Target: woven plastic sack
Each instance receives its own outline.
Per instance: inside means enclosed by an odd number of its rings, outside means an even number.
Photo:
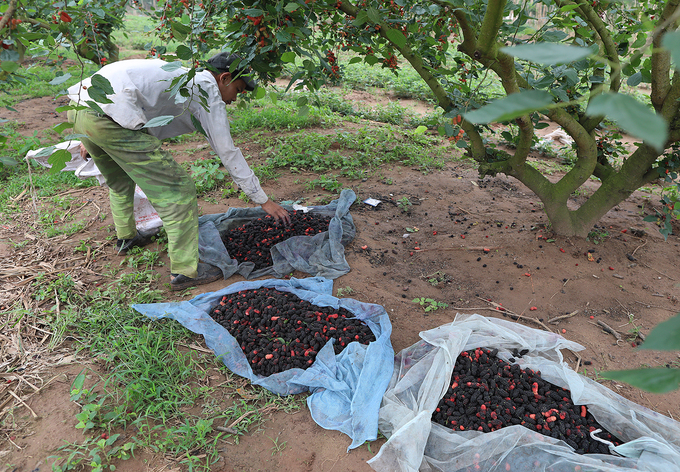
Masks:
[[[352,190],[344,189],[338,199],[325,206],[309,207],[309,212],[331,217],[328,231],[311,236],[295,236],[275,245],[271,250],[273,266],[254,270],[254,263],[250,262],[239,263],[230,257],[221,239],[220,234],[249,222],[254,219],[266,216],[266,212],[259,208],[232,208],[226,213],[201,216],[199,220],[199,256],[201,260],[221,268],[226,279],[237,272],[248,280],[263,276],[281,277],[296,269],[314,276],[334,279],[349,272],[350,268],[344,256],[344,247],[353,240],[356,230],[349,209],[357,197]],[[294,208],[284,207],[290,211]]]
[[[601,471],[611,472],[634,471],[680,471],[680,423],[632,402],[601,385],[573,371],[563,360],[560,349],[583,350],[582,346],[549,332],[537,330],[504,320],[473,315],[457,315],[453,323],[420,333],[422,340],[395,356],[395,370],[380,407],[379,430],[389,438],[377,455],[368,462],[374,470],[382,472],[433,471],[447,472],[488,471],[550,472]],[[535,432],[518,425],[506,427],[490,433],[474,431],[454,431],[431,421],[431,416],[448,387],[455,362],[460,352],[479,347],[499,349],[498,356],[508,362],[513,349],[529,349],[529,353],[515,361],[524,369],[539,370],[543,379],[570,391],[573,402],[578,405],[585,405],[602,426],[626,443],[609,450],[626,457],[601,454],[578,455],[564,442]]]
[[[307,401],[312,417],[316,423],[327,429],[341,431],[352,438],[351,449],[377,438],[380,402],[392,374],[394,352],[390,343],[391,324],[384,308],[380,305],[364,303],[351,299],[339,299],[331,295],[334,282],[323,278],[314,278],[284,280],[274,279],[235,283],[219,291],[201,294],[192,300],[174,303],[138,304],[132,308],[152,319],[168,318],[175,319],[192,332],[203,335],[207,344],[231,371],[279,395],[297,394],[308,391],[312,392]],[[340,354],[335,355],[331,340],[319,351],[313,364],[305,370],[296,368],[265,377],[254,374],[246,357],[235,338],[224,328],[209,316],[209,311],[224,295],[262,287],[268,287],[295,294],[300,298],[318,306],[344,307],[367,324],[377,339],[366,346],[357,342],[349,343]]]

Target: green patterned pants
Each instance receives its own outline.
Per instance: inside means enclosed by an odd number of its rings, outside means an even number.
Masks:
[[[134,192],[136,183],[142,189],[162,220],[168,239],[169,246],[168,250],[172,274],[181,274],[193,278],[197,276],[198,253],[198,213],[195,184],[184,169],[165,151],[161,150],[161,141],[144,130],[131,130],[123,128],[109,118],[90,109],[68,111],[68,120],[74,123],[74,132],[86,135],[81,141],[104,177],[109,188],[110,205],[118,239],[129,239],[136,235],[134,215]]]

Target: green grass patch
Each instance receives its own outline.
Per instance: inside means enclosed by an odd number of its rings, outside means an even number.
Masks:
[[[77,83],[84,78],[88,77],[98,70],[98,67],[86,60],[83,69],[78,65],[73,65],[66,67],[56,67],[37,62],[19,70],[13,75],[10,83],[4,84],[0,92],[0,107],[11,107],[19,101],[26,99],[53,96],[65,92],[68,87]],[[61,84],[53,85],[49,83],[57,77],[68,73],[70,77]],[[3,113],[7,115],[11,118],[11,114]]]
[[[77,349],[89,351],[99,362],[105,372],[82,371],[71,386],[71,399],[82,408],[73,420],[84,433],[84,440],[66,444],[51,457],[54,461],[53,470],[71,470],[89,463],[96,456],[100,464],[129,459],[135,450],[142,448],[162,454],[174,454],[190,470],[208,470],[217,459],[224,433],[217,433],[213,427],[234,424],[231,439],[238,442],[239,435],[246,433],[263,420],[263,410],[291,412],[300,408],[304,400],[302,396],[278,397],[258,387],[245,387],[249,398],[218,404],[216,387],[207,387],[203,378],[216,369],[230,379],[235,377],[213,356],[205,356],[185,347],[196,340],[196,336],[173,320],[152,321],[133,310],[130,304],[164,300],[165,292],[157,291],[154,296],[124,289],[131,282],[122,278],[92,291],[84,291],[70,275],[61,275],[49,280],[42,274],[35,282],[37,289],[34,295],[43,302],[55,297],[61,301],[60,309],[52,309],[42,313],[40,322],[45,323],[56,336],[55,341],[60,342],[66,332],[76,342]],[[149,250],[141,250],[126,258],[137,260],[127,265],[138,267],[138,272],[148,274],[157,260]],[[242,383],[228,381],[220,387],[231,392],[243,387]],[[27,315],[17,310],[15,320]],[[192,452],[200,449],[201,456]],[[191,407],[203,406],[197,411]]]
[[[78,178],[71,172],[66,172],[52,173],[45,169],[41,168],[32,170],[33,193],[37,198],[48,197],[65,190],[75,188],[84,188],[98,185],[97,180],[93,178],[82,180]],[[24,169],[24,173],[17,172],[0,186],[0,213],[5,217],[22,210],[21,206],[11,200],[11,198],[31,189],[31,179]]]
[[[396,74],[391,70],[377,66],[373,66],[360,62],[361,63],[347,64],[342,65],[342,86],[352,89],[367,90],[372,87],[376,87],[391,90],[397,98],[406,98],[423,100],[434,103],[435,99],[434,95],[423,79],[418,74],[409,64],[402,65]]]
[[[382,164],[396,162],[419,168],[424,172],[443,167],[448,158],[442,147],[436,147],[440,140],[413,133],[405,133],[401,130],[387,126],[382,128],[370,128],[366,127],[356,131],[340,131],[330,134],[322,134],[308,131],[270,139],[266,164],[273,168],[286,167],[295,172],[303,169],[320,173],[328,173],[332,171],[341,171],[344,176],[359,178],[364,170],[376,168]]]
[[[328,127],[337,124],[340,117],[327,107],[323,106],[317,107],[309,107],[307,113],[301,113],[299,108],[293,103],[289,101],[277,101],[275,105],[269,99],[242,104],[242,106],[228,110],[232,122],[230,126],[233,135],[237,135],[257,129],[272,130],[294,130],[315,127]]]

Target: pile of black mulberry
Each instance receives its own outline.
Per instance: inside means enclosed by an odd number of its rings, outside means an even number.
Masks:
[[[331,218],[313,213],[305,213],[297,210],[290,212],[291,225],[280,222],[269,215],[255,219],[243,225],[225,232],[220,235],[229,255],[240,263],[247,262],[254,262],[256,270],[273,265],[271,254],[271,247],[294,236],[311,236],[328,230]]]
[[[558,387],[542,379],[539,371],[521,369],[518,364],[510,364],[496,357],[497,349],[491,350],[478,348],[460,353],[455,364],[449,388],[433,413],[432,420],[444,426],[457,430],[474,430],[489,432],[508,426],[521,425],[532,430],[564,441],[578,453],[610,453],[607,445],[591,438],[590,433],[598,429],[603,430],[596,435],[619,446],[620,441],[599,425],[586,406],[575,405],[571,400],[569,391]]]
[[[267,376],[293,368],[307,369],[314,361],[318,352],[331,338],[335,338],[334,348],[337,355],[349,344],[354,341],[364,344],[368,344],[376,339],[369,327],[344,308],[320,307],[312,304],[291,293],[279,291],[272,288],[260,288],[251,290],[245,290],[224,296],[210,311],[210,316],[229,331],[239,343],[255,374]]]

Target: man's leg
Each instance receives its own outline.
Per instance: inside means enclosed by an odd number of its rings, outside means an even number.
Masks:
[[[137,233],[134,217],[134,199],[135,183],[116,162],[101,148],[93,140],[103,133],[92,134],[93,138],[80,138],[83,144],[106,180],[109,191],[110,206],[118,240],[119,239],[132,239]],[[76,111],[74,130],[77,133],[89,135],[84,128],[93,133],[95,126],[90,120],[103,120],[95,114],[86,110]]]
[[[135,182],[144,191],[150,202],[158,212],[168,236],[171,273],[184,275],[193,279],[197,275],[198,253],[198,216],[195,185],[184,169],[172,159],[169,153],[161,150],[161,140],[142,131],[127,130],[108,118],[100,116],[91,110],[77,111],[75,131],[87,135],[90,139],[82,141],[99,167],[101,162],[105,169],[100,168],[112,191],[116,194],[115,205],[122,209],[127,203],[133,204]],[[112,198],[112,213],[114,203]],[[134,216],[132,221],[134,229]]]

